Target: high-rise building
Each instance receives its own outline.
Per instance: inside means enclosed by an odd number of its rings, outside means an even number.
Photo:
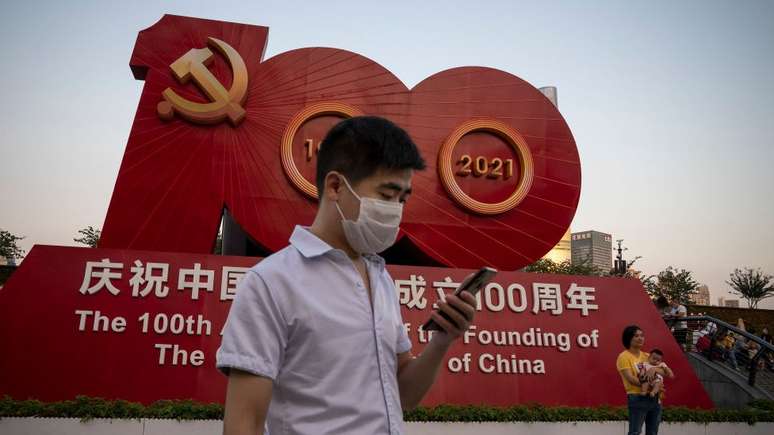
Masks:
[[[709,289],[707,285],[701,285],[696,289],[696,293],[692,294],[690,298],[692,304],[699,305],[710,305],[710,294]]]
[[[571,238],[571,260],[573,264],[588,264],[596,266],[602,270],[609,271],[612,266],[612,235],[592,230],[590,231],[572,233]]]
[[[552,261],[556,263],[560,263],[571,260],[571,234],[569,228],[567,231],[554,248],[551,249],[548,253],[543,256],[543,259],[547,259]]]

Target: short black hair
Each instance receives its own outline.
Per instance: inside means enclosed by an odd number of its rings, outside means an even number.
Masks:
[[[632,340],[638,330],[642,330],[636,325],[631,325],[624,328],[622,335],[622,340],[623,346],[627,349],[629,349]]]
[[[342,173],[352,185],[372,175],[380,168],[391,170],[411,169],[422,170],[427,166],[416,145],[405,131],[387,119],[375,116],[359,116],[346,119],[335,125],[326,135],[321,144],[317,160],[316,175],[316,183],[319,199],[323,196],[325,176],[333,170]]]
[[[665,296],[662,295],[658,297],[656,301],[656,306],[663,309],[669,305],[669,302]]]
[[[664,354],[663,353],[660,349],[656,348],[653,348],[650,353],[653,354],[659,355],[659,356],[663,357]]]

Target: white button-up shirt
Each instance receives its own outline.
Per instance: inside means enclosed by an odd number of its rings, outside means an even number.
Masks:
[[[263,260],[249,270],[239,284],[226,323],[221,345],[217,352],[217,368],[226,373],[232,367],[273,380],[273,396],[269,407],[266,425],[270,435],[314,435],[333,434],[340,435],[403,434],[403,421],[397,378],[397,354],[409,351],[411,344],[403,324],[394,283],[380,256],[364,256],[373,296],[373,309],[361,276],[345,253],[328,245],[303,227],[296,227],[290,239],[291,245]]]

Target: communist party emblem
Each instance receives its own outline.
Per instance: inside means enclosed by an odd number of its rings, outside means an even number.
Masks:
[[[195,123],[204,124],[215,124],[227,119],[233,126],[237,126],[244,118],[246,112],[242,106],[246,100],[248,81],[247,68],[242,58],[236,50],[228,44],[216,38],[208,37],[208,45],[220,53],[228,62],[233,75],[232,86],[228,91],[217,79],[208,68],[213,59],[214,55],[210,48],[205,47],[192,49],[172,63],[170,67],[177,80],[182,84],[188,83],[191,79],[210,99],[209,103],[192,102],[182,97],[169,87],[162,92],[163,100],[157,104],[157,112],[162,120],[171,120],[175,114],[182,118]]]

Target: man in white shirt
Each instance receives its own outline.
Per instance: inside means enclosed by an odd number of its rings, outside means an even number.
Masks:
[[[217,367],[229,377],[224,420],[224,435],[256,434],[265,426],[270,434],[331,434],[342,435],[403,434],[402,410],[415,407],[433,384],[444,356],[451,345],[468,328],[475,314],[475,297],[465,292],[459,297],[449,295],[438,307],[454,321],[450,322],[436,312],[430,316],[445,330],[436,334],[418,358],[411,355],[411,343],[402,322],[395,286],[378,254],[395,242],[404,204],[410,195],[413,172],[426,168],[417,148],[406,132],[385,119],[374,117],[355,117],[336,124],[323,141],[318,156],[316,182],[320,198],[317,215],[311,227],[296,227],[288,246],[252,267],[238,286],[217,354]]]
[[[688,330],[687,321],[678,321],[673,324],[673,333],[676,340],[684,350],[687,346]],[[687,310],[685,306],[681,304],[678,300],[674,298],[670,300],[670,305],[668,309],[668,313],[671,318],[682,318],[687,316]]]

